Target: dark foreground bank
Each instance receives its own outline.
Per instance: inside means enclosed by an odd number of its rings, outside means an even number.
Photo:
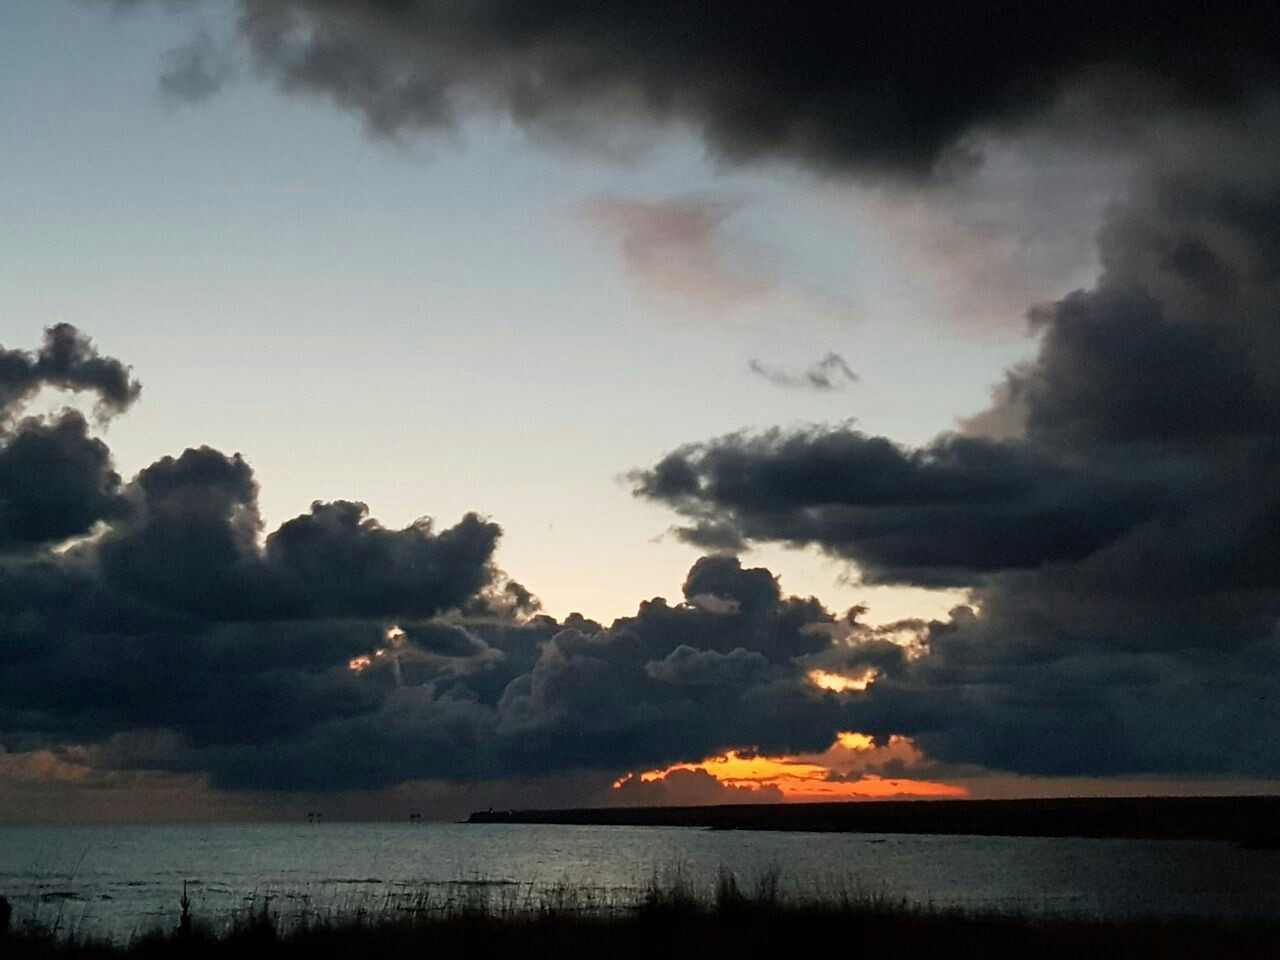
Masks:
[[[934,911],[863,901],[797,902],[783,899],[767,881],[751,892],[742,892],[732,878],[722,878],[712,898],[699,900],[678,887],[652,890],[640,906],[626,911],[584,911],[548,903],[506,911],[489,908],[462,909],[443,914],[417,913],[371,917],[361,915],[284,928],[266,912],[247,914],[228,931],[214,935],[189,918],[175,929],[146,935],[125,946],[76,942],[45,931],[24,930],[0,936],[0,955],[7,960],[157,960],[187,958],[214,960],[323,960],[327,958],[552,958],[651,959],[780,957],[836,948],[843,957],[947,958],[1035,956],[1038,960],[1085,957],[1256,958],[1280,956],[1280,925],[1270,922],[1219,924],[1183,921],[1104,922],[1086,919],[1048,919]]]
[[[702,827],[716,829],[1103,838],[1226,841],[1261,847],[1280,847],[1280,796],[1228,797],[1071,798],[1023,800],[954,800],[847,802],[827,803],[488,811],[472,813],[467,822],[485,823]]]

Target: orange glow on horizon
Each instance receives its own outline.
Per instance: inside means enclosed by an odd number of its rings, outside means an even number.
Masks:
[[[869,767],[875,763],[899,759],[908,769],[922,757],[908,738],[893,736],[884,747],[878,747],[870,736],[855,732],[842,732],[825,752],[813,755],[772,757],[743,750],[734,750],[694,763],[677,763],[666,768],[626,774],[613,783],[613,789],[620,790],[637,779],[641,784],[662,781],[676,771],[702,772],[710,775],[726,787],[753,790],[776,789],[786,802],[810,802],[830,800],[900,797],[967,797],[970,793],[965,787],[941,782],[900,777],[887,778]]]

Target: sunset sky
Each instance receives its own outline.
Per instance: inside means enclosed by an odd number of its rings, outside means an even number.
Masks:
[[[0,7],[0,821],[288,818],[321,805],[335,817],[456,816],[476,807],[936,796],[1276,792],[1280,779],[1280,85],[1271,22],[1088,2],[1011,17],[1002,3],[630,3],[606,0],[6,0]]]

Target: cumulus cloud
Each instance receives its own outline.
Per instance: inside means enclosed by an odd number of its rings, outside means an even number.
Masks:
[[[775,752],[825,749],[846,721],[841,700],[807,681],[805,658],[829,648],[831,639],[812,625],[834,625],[837,619],[815,601],[783,598],[768,571],[744,569],[732,558],[707,558],[695,566],[684,589],[735,601],[713,612],[693,603],[671,605],[657,598],[608,628],[574,616],[561,623],[543,615],[526,622],[425,620],[388,633],[379,622],[342,618],[262,623],[187,623],[181,652],[165,649],[178,639],[145,634],[139,625],[127,636],[79,624],[74,646],[27,644],[0,685],[0,729],[20,730],[28,748],[58,736],[96,740],[93,762],[113,768],[208,774],[217,787],[286,790],[366,789],[425,779],[483,782],[602,770],[604,784],[624,770],[661,766],[746,743]],[[37,613],[27,601],[27,621],[42,613],[45,627],[67,629],[48,608]]]
[[[0,555],[24,552],[55,545],[90,532],[97,523],[124,515],[127,505],[121,494],[121,477],[114,471],[106,445],[90,435],[90,426],[82,414],[71,408],[46,416],[21,416],[26,406],[41,390],[51,389],[95,395],[97,418],[104,420],[131,407],[142,389],[122,362],[100,355],[89,339],[68,323],[47,328],[41,347],[36,352],[0,347]]]
[[[130,369],[118,360],[100,355],[91,340],[70,324],[63,323],[47,328],[41,347],[35,351],[0,348],[0,423],[6,426],[15,414],[35,393],[45,388],[97,394],[98,414],[105,417],[127,410],[140,396],[141,385],[131,377]]]
[[[714,686],[750,683],[755,677],[767,672],[768,660],[761,654],[738,647],[728,653],[722,653],[712,650],[699,650],[682,644],[661,660],[653,660],[645,665],[645,671],[650,677],[666,683],[693,686]]]
[[[797,546],[816,545],[861,564],[867,581],[909,583],[925,586],[964,585],[985,572],[1034,567],[1049,561],[1074,559],[1090,554],[1152,516],[1158,507],[1147,493],[1148,482],[1119,466],[1078,466],[1024,445],[948,435],[921,449],[906,449],[888,440],[847,428],[793,433],[774,430],[755,435],[739,434],[681,448],[647,471],[635,475],[637,494],[670,503],[695,522],[676,531],[684,540],[704,547],[718,544],[725,526],[743,540],[778,540]]]
[[[1280,769],[1274,738],[1280,592],[1276,496],[1280,483],[1280,339],[1277,335],[1280,199],[1270,158],[1275,149],[1247,126],[1216,142],[1186,139],[1180,156],[1153,161],[1128,203],[1115,207],[1098,239],[1103,271],[1096,284],[1030,311],[1038,354],[1007,372],[989,409],[923,446],[910,448],[845,427],[735,434],[683,447],[634,477],[637,495],[671,506],[685,518],[685,539],[811,545],[854,562],[867,582],[970,587],[974,601],[923,630],[921,653],[889,667],[856,698],[859,731],[907,735],[933,759],[1036,774],[1139,773],[1276,776]],[[1264,111],[1255,118],[1256,129],[1274,130],[1274,116]],[[1226,148],[1238,159],[1229,169],[1219,163]]]
[[[127,506],[120,493],[120,476],[112,469],[109,452],[103,443],[89,435],[87,422],[77,412],[68,412],[56,418],[24,420],[0,448],[0,554],[59,543],[89,532],[98,522],[122,516]]]
[[[207,772],[183,751],[252,743],[339,718],[366,715],[383,703],[377,672],[354,684],[350,661],[382,651],[394,626],[426,662],[483,662],[498,657],[480,640],[429,623],[443,613],[467,609],[496,623],[536,604],[525,589],[505,579],[492,563],[500,527],[473,514],[442,530],[424,518],[399,531],[383,528],[358,502],[315,503],[309,512],[266,532],[257,512],[257,483],[245,460],[203,446],[156,462],[125,483],[113,469],[109,449],[76,411],[20,418],[22,406],[42,384],[96,391],[104,404],[122,410],[139,394],[121,362],[99,356],[74,327],[51,327],[41,352],[3,352],[9,418],[0,437],[0,552],[0,653],[6,664],[0,683],[0,739],[22,746],[100,741],[120,734],[118,754],[170,772]]]
[[[112,772],[148,772],[222,790],[329,791],[377,789],[426,780],[481,783],[598,773],[604,785],[626,770],[658,767],[743,746],[777,753],[824,749],[847,724],[846,702],[808,681],[812,664],[853,628],[814,600],[784,597],[773,575],[724,556],[704,558],[691,568],[679,604],[655,598],[608,627],[574,615],[563,621],[535,613],[535,598],[493,566],[500,527],[473,514],[444,529],[424,519],[397,531],[383,527],[357,502],[314,503],[308,512],[267,531],[258,512],[258,483],[245,459],[203,446],[159,459],[126,482],[113,472],[109,450],[77,413],[18,420],[0,441],[0,529],[7,554],[0,566],[0,737],[9,778],[94,783]],[[80,363],[58,367],[96,385]],[[78,332],[61,330],[70,343],[88,344]],[[122,370],[116,361],[100,360],[99,369]],[[688,783],[679,796],[707,793]]]
[[[136,509],[131,522],[114,527],[95,544],[96,559],[104,579],[120,591],[144,597],[150,607],[229,621],[353,617],[423,618],[466,603],[487,585],[492,575],[489,563],[501,530],[472,513],[452,528],[436,533],[430,520],[423,519],[398,532],[386,529],[369,517],[365,504],[351,502],[313,503],[310,512],[286,522],[257,545],[262,528],[257,509],[257,488],[250,467],[238,454],[230,457],[204,446],[161,460],[141,471],[128,491]]]

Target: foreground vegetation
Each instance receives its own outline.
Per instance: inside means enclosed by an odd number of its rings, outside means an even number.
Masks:
[[[716,957],[783,957],[836,949],[844,957],[946,958],[1035,956],[1038,960],[1087,957],[1268,958],[1280,957],[1280,921],[1211,922],[1054,918],[941,910],[848,896],[796,899],[782,894],[775,874],[744,890],[732,875],[722,875],[713,892],[701,895],[679,880],[653,883],[639,903],[622,909],[578,899],[568,887],[531,901],[481,902],[433,908],[424,901],[419,909],[337,915],[284,923],[265,907],[243,914],[222,931],[212,931],[190,915],[186,901],[175,928],[152,932],[126,945],[87,941],[28,926],[0,934],[0,956],[7,960],[259,960],[343,960],[370,957],[389,958],[594,958],[664,960]]]

